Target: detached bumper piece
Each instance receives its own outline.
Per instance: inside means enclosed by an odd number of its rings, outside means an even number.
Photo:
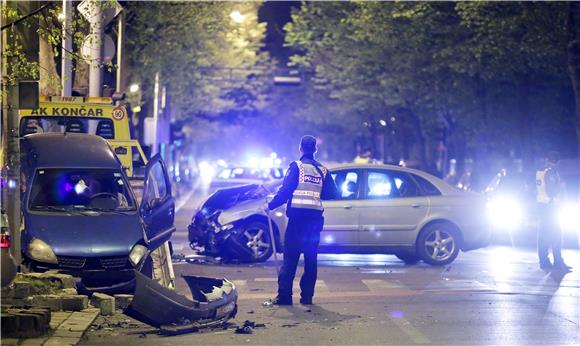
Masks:
[[[233,283],[225,279],[219,279],[191,276],[183,276],[191,292],[191,299],[161,285],[155,281],[138,272],[135,272],[136,286],[134,297],[130,307],[136,312],[145,318],[146,322],[160,329],[161,334],[168,335],[175,335],[197,331],[203,328],[219,327],[237,314],[237,292]]]

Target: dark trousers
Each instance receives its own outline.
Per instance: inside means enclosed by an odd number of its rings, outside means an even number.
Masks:
[[[311,298],[314,294],[314,290],[317,277],[317,255],[320,236],[324,222],[324,218],[321,216],[305,218],[295,217],[290,217],[285,235],[284,248],[284,257],[283,264],[278,277],[278,296],[284,298],[290,298],[292,295],[293,279],[294,280],[300,255],[304,253],[304,272],[300,281],[301,295],[304,298]]]
[[[538,235],[538,255],[540,263],[549,263],[548,254],[549,250],[551,247],[554,260],[554,263],[562,263],[563,261],[561,253],[562,243],[562,232],[557,215],[557,207],[553,204],[548,204],[538,203],[538,216],[539,220]]]

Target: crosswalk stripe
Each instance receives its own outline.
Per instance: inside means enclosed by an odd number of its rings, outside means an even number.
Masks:
[[[232,282],[235,286],[238,292],[246,292],[248,288],[247,287],[247,280],[231,280]]]
[[[390,320],[405,334],[416,344],[426,344],[431,343],[429,339],[409,322],[409,321],[403,318],[390,316]]]
[[[259,282],[277,282],[277,278],[269,277],[265,277],[267,278],[254,278],[254,281]]]
[[[404,288],[404,286],[394,281],[390,281],[382,279],[362,279],[363,284],[371,291],[379,291],[391,289],[399,289]]]

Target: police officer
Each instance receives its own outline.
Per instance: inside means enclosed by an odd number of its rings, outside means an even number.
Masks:
[[[312,136],[306,135],[301,138],[300,149],[302,156],[299,161],[291,162],[282,186],[266,208],[273,210],[287,202],[288,225],[285,233],[284,250],[284,261],[278,277],[278,294],[272,303],[278,305],[292,305],[292,287],[300,255],[304,253],[304,272],[300,281],[301,295],[300,303],[306,305],[312,304],[317,273],[317,254],[320,237],[324,222],[323,213],[322,199],[334,199],[337,194],[334,181],[326,168],[314,159],[314,155],[317,150],[316,139]]]
[[[543,269],[556,269],[567,270],[571,268],[564,263],[561,252],[562,242],[562,235],[561,228],[559,224],[557,207],[561,190],[561,182],[558,170],[559,157],[559,153],[553,151],[548,153],[546,160],[546,164],[544,168],[536,172],[536,178],[537,194],[536,199],[538,207],[538,216],[539,220],[538,235],[538,252],[540,267]],[[548,257],[548,251],[551,246],[554,261],[553,266]]]

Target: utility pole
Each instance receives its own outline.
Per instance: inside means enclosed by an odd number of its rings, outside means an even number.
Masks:
[[[117,57],[116,84],[116,88],[115,95],[118,101],[120,100],[123,94],[125,89],[124,70],[124,57],[123,53],[124,47],[125,25],[125,11],[123,10],[118,16],[118,26],[117,49],[116,53]]]
[[[90,22],[91,34],[89,39],[90,41],[90,60],[89,83],[89,97],[100,97],[102,94],[102,70],[100,65],[103,60],[102,48],[103,44],[103,20],[102,5],[97,1],[91,1],[92,6],[91,10],[93,13],[89,20]]]
[[[70,51],[72,53],[72,35],[70,32],[73,11],[72,10],[72,0],[63,0],[63,13],[64,17],[63,24],[62,33],[61,72],[61,79],[62,87],[61,96],[72,96],[72,64]]]
[[[18,40],[24,48],[23,54],[29,62],[39,62],[39,42],[37,25],[30,24],[28,25],[17,25],[2,32],[2,94],[3,100],[2,104],[3,146],[5,150],[5,163],[7,182],[7,186],[2,189],[3,205],[6,209],[12,238],[12,253],[18,264],[21,259],[20,223],[21,219],[20,189],[21,185],[20,176],[19,118],[18,110],[19,106],[19,87],[18,83],[9,84],[10,64],[14,62],[8,60],[6,52],[8,40],[8,30],[14,30],[15,34],[14,40]],[[39,6],[38,2],[30,1],[11,2],[11,6],[15,6],[19,11],[25,14],[33,13]],[[8,2],[3,0],[2,4],[3,8],[8,7]]]

